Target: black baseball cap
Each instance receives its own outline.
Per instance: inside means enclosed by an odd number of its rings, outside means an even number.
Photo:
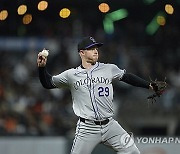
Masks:
[[[103,45],[103,43],[100,43],[96,42],[96,41],[93,37],[89,36],[88,37],[84,37],[78,44],[78,52],[81,50],[85,50],[95,46],[99,47]]]

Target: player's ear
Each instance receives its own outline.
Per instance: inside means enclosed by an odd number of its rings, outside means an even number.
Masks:
[[[84,53],[85,55],[84,50],[80,50],[79,53],[80,55],[84,55]]]

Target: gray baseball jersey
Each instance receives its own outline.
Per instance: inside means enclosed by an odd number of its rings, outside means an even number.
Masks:
[[[117,65],[111,64],[106,64],[98,62],[96,62],[96,63],[90,70],[84,69],[80,66],[79,67],[70,69],[63,72],[58,75],[53,76],[52,79],[54,85],[59,88],[66,87],[70,88],[72,96],[73,105],[73,109],[76,115],[83,118],[93,120],[102,120],[113,116],[114,112],[113,111],[113,93],[112,80],[115,79],[121,79],[125,72],[126,71],[121,69],[116,66]]]

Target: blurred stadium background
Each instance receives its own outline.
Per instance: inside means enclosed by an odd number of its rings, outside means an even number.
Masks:
[[[158,98],[156,104],[149,104],[145,98],[152,92],[140,88],[136,88],[119,82],[114,82],[114,88],[115,92],[114,97],[115,117],[122,125],[127,130],[133,132],[135,136],[180,136],[180,39],[180,33],[179,29],[180,25],[180,0],[118,0],[48,0],[44,1],[36,0],[0,0],[0,148],[0,153],[5,154],[11,154],[13,150],[6,150],[11,146],[3,146],[8,143],[16,141],[11,147],[17,150],[17,141],[22,140],[25,145],[29,143],[37,142],[41,145],[40,140],[49,141],[45,143],[46,147],[53,145],[50,149],[55,149],[54,153],[61,153],[57,147],[58,145],[67,146],[68,151],[73,138],[77,119],[72,110],[71,96],[69,90],[47,90],[42,87],[39,81],[36,63],[37,53],[45,48],[50,50],[47,68],[51,74],[57,74],[69,68],[78,66],[80,63],[80,59],[77,53],[77,42],[84,36],[94,36],[98,41],[105,42],[100,52],[100,61],[107,63],[114,63],[130,72],[138,75],[147,80],[154,79],[162,80],[166,77],[169,85],[168,89],[162,97]],[[31,147],[25,146],[24,152],[18,151],[19,154],[24,153],[28,154],[27,150]],[[49,153],[45,150],[33,151],[39,154]],[[95,153],[101,153],[96,149]],[[149,154],[147,151],[143,154]]]

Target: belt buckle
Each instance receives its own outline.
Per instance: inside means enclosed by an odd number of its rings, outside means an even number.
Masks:
[[[94,124],[99,125],[101,125],[101,121],[94,121]]]
[[[104,125],[108,123],[109,121],[109,119],[105,119],[107,120],[99,121],[95,121],[93,122],[97,125]]]

